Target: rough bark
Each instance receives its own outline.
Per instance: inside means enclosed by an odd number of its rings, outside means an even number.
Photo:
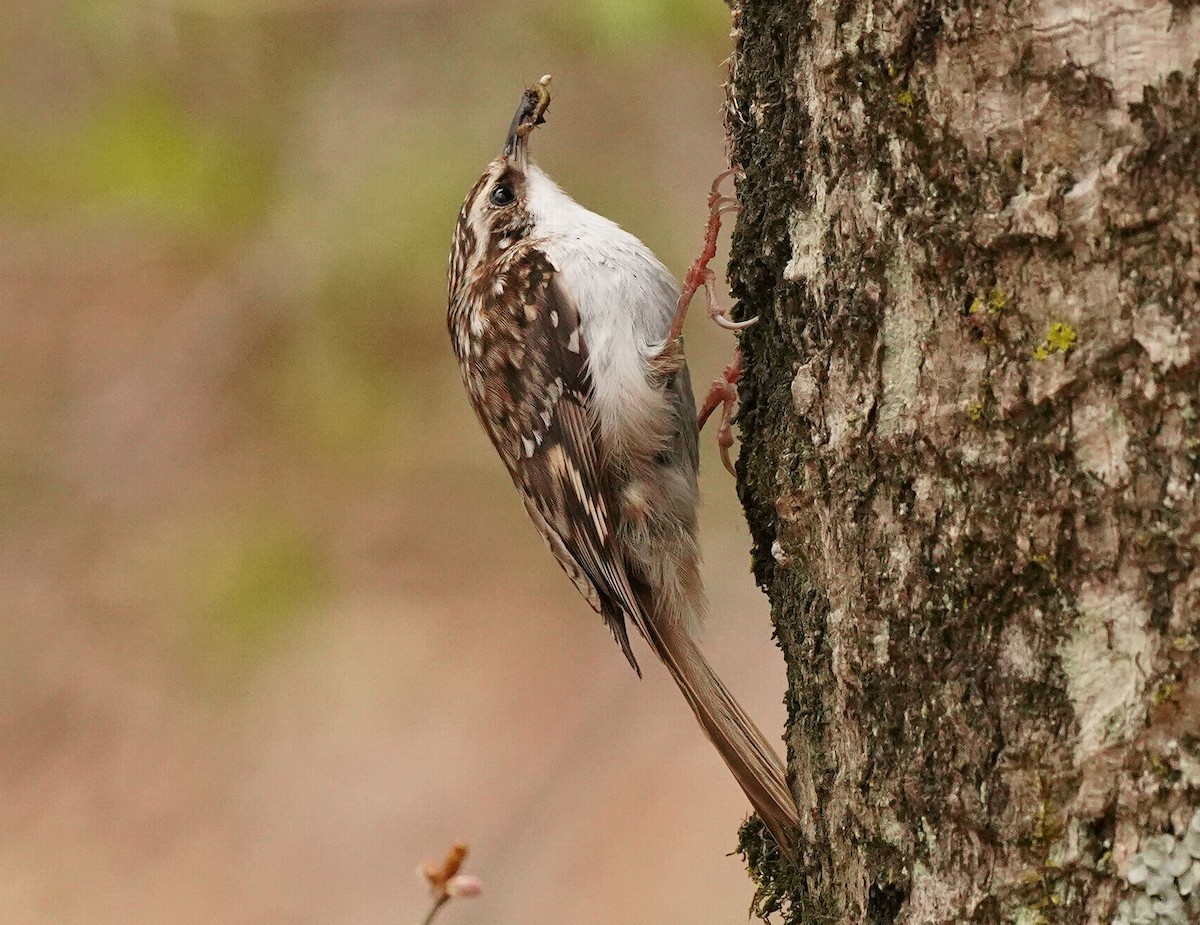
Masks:
[[[740,490],[753,534],[756,576],[769,594],[789,673],[789,770],[807,828],[796,868],[747,846],[766,907],[782,904],[791,922],[888,923],[1108,922],[1145,891],[1126,882],[1131,862],[1155,835],[1183,834],[1200,802],[1200,540],[1200,392],[1200,5],[1166,0],[761,1],[735,8],[727,122],[741,203],[730,274],[741,315],[761,318],[742,338]]]

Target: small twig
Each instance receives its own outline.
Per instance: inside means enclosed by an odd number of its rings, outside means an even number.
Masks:
[[[418,868],[418,875],[423,877],[429,885],[433,901],[431,906],[419,925],[431,925],[438,912],[452,898],[457,896],[466,898],[477,896],[482,890],[482,882],[476,877],[459,872],[468,853],[466,844],[456,844],[450,850],[441,865],[426,864]]]
[[[426,914],[421,921],[419,925],[431,925],[437,913],[443,906],[449,902],[450,896],[446,894],[435,899]]]

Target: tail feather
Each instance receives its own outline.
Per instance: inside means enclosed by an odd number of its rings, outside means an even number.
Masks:
[[[708,738],[716,748],[746,795],[755,811],[785,854],[793,855],[800,826],[800,820],[794,799],[786,783],[784,766],[778,755],[713,670],[687,631],[666,633],[655,632],[649,641],[675,680]]]

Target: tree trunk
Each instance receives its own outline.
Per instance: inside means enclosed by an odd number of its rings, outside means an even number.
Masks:
[[[1014,922],[1200,921],[1186,870],[1185,834],[1200,803],[1200,499],[1200,94],[1200,8],[1194,0],[892,0],[762,1],[736,8],[727,122],[742,204],[729,272],[741,315],[761,319],[742,336],[740,489],[754,539],[755,575],[769,594],[789,671],[789,770],[807,830],[794,868],[744,839],[765,908],[783,905],[788,921],[852,923]]]

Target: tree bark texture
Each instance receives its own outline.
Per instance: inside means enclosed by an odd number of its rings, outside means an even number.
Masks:
[[[1155,836],[1183,836],[1200,801],[1200,391],[1200,4],[1165,0],[764,0],[735,7],[727,123],[742,209],[734,236],[730,278],[741,316],[761,319],[742,336],[740,491],[753,532],[756,577],[769,593],[789,673],[789,760],[805,827],[798,866],[757,869],[766,895],[795,923],[1109,923],[1145,891],[1127,882],[1130,866]]]

